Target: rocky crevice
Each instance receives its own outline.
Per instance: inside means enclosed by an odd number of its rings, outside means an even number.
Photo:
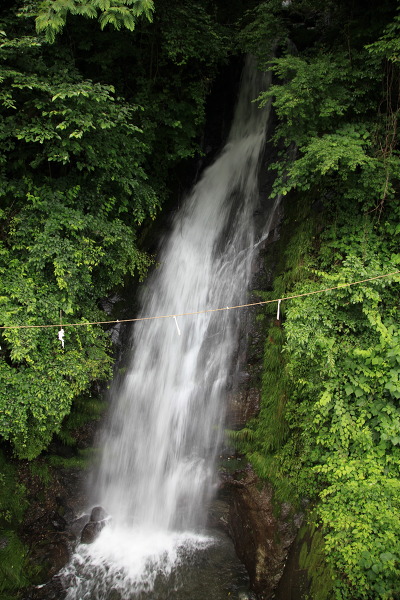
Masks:
[[[229,490],[230,507],[228,517],[227,529],[234,543],[237,554],[249,573],[252,588],[260,600],[265,600],[272,598],[283,573],[288,555],[289,549],[295,539],[303,518],[302,513],[294,514],[291,505],[284,503],[278,506],[274,502],[272,485],[261,481],[248,464],[245,470],[235,472],[225,483],[225,487]]]

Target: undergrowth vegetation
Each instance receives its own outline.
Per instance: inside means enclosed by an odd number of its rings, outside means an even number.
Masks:
[[[12,597],[13,592],[28,584],[29,580],[29,574],[27,557],[28,549],[20,540],[16,531],[20,525],[27,506],[27,501],[24,486],[17,481],[16,468],[0,450],[0,596],[6,600]]]

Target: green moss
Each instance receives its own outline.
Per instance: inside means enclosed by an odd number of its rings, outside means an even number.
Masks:
[[[25,488],[18,480],[16,467],[14,463],[7,459],[5,453],[0,450],[0,528],[7,528],[10,526],[17,526],[22,521],[23,515],[28,504],[25,493]]]
[[[49,455],[47,460],[49,464],[53,467],[62,468],[70,468],[87,469],[94,456],[96,455],[97,449],[93,448],[88,448],[86,449],[78,450],[76,454],[70,457],[64,457],[57,455]]]
[[[286,198],[284,206],[285,217],[280,227],[280,237],[275,243],[270,245],[264,259],[264,269],[266,273],[274,272],[272,288],[267,291],[263,290],[257,292],[265,301],[284,297],[288,295],[296,284],[308,276],[312,265],[313,246],[316,232],[319,227],[320,216],[312,205],[312,197],[305,198],[296,194],[292,194]],[[275,316],[277,307],[276,303],[266,304],[264,311],[265,315]],[[282,301],[280,309],[281,319],[284,319],[287,304]]]
[[[219,464],[219,468],[220,472],[228,474],[239,474],[240,471],[244,469],[246,463],[239,458],[226,458],[221,460]]]
[[[292,387],[287,375],[283,347],[285,340],[284,332],[281,327],[271,326],[266,333],[262,382],[262,400],[259,415],[248,423],[246,427],[232,436],[234,442],[239,451],[244,452],[251,463],[258,476],[263,479],[271,482],[274,488],[274,500],[278,513],[282,501],[288,501],[295,507],[300,501],[308,482],[307,478],[301,467],[301,462],[299,458],[299,440],[295,431],[291,430],[288,412],[288,403],[290,408],[290,398],[292,394]]]
[[[29,464],[31,475],[40,479],[42,483],[45,487],[49,486],[53,478],[50,470],[48,465],[41,459],[38,459],[33,461]]]
[[[29,584],[29,573],[27,569],[27,548],[20,540],[15,532],[8,530],[0,530],[0,591],[2,600],[6,598],[8,593],[21,588]]]
[[[25,511],[28,505],[25,488],[18,480],[17,468],[13,462],[8,460],[4,452],[0,450],[0,591],[2,600],[11,600],[13,591],[27,585],[29,578],[29,571],[27,567],[27,548],[21,541],[16,532],[22,520]]]
[[[298,537],[304,540],[301,546],[299,557],[299,567],[307,571],[307,576],[310,582],[309,595],[310,600],[328,600],[333,597],[333,587],[335,578],[330,567],[325,561],[324,540],[321,530],[311,526],[304,526],[300,531]]]
[[[274,500],[277,511],[283,501],[288,501],[295,507],[300,504],[301,498],[310,494],[310,481],[302,463],[302,442],[296,428],[296,417],[292,409],[296,402],[290,375],[286,368],[286,359],[284,351],[286,340],[285,331],[281,324],[276,322],[276,302],[265,305],[256,318],[260,326],[265,332],[264,348],[257,351],[263,351],[263,360],[261,390],[261,405],[259,415],[250,421],[241,431],[231,433],[231,439],[235,444],[237,449],[245,454],[260,478],[271,482],[274,488]],[[279,240],[269,246],[265,258],[265,273],[274,273],[273,287],[268,291],[257,291],[258,295],[266,300],[274,299],[290,295],[295,285],[310,273],[315,233],[318,227],[319,215],[312,207],[312,198],[307,199],[293,194],[285,202],[285,219],[281,226]],[[284,322],[287,303],[281,302],[281,322]]]
[[[98,396],[90,395],[81,395],[73,404],[70,414],[64,419],[61,431],[57,434],[62,443],[68,446],[76,446],[76,431],[88,423],[100,419],[104,412],[108,404]]]

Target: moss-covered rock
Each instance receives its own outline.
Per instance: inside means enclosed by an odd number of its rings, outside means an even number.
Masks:
[[[286,565],[275,595],[276,600],[331,600],[333,596],[333,589],[334,577],[330,567],[326,563],[323,550],[324,542],[322,531],[311,525],[306,524],[301,527],[291,548]]]
[[[246,567],[250,577],[252,588],[260,599],[266,599],[271,598],[282,575],[290,546],[295,538],[302,519],[301,513],[295,513],[289,503],[281,503],[278,508],[273,499],[273,489],[271,485],[260,480],[248,464],[247,468],[233,475],[229,483],[231,503],[229,518],[229,531],[235,542],[236,552]]]

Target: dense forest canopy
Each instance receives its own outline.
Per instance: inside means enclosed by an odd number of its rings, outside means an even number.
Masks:
[[[219,73],[233,58],[249,51],[257,56],[262,68],[272,68],[274,85],[257,99],[261,105],[271,101],[274,108],[276,159],[271,168],[276,174],[273,192],[288,197],[286,219],[292,231],[283,250],[273,289],[264,298],[278,298],[292,291],[305,292],[398,271],[400,226],[398,129],[400,78],[400,16],[398,2],[311,0],[232,1],[228,6],[221,0],[87,0],[6,1],[0,7],[0,326],[53,324],[64,321],[79,323],[106,320],[101,301],[132,277],[144,278],[153,260],[140,242],[143,229],[156,217],[160,218],[181,164],[200,156],[207,98]],[[315,507],[314,520],[324,531],[324,551],[331,569],[337,598],[395,598],[400,594],[400,434],[400,355],[398,274],[361,287],[345,288],[333,294],[310,296],[283,306],[284,328],[271,327],[266,336],[263,407],[258,418],[236,435],[241,450],[246,453],[259,475],[272,481],[282,499],[307,499]],[[76,402],[90,399],[94,382],[109,378],[113,353],[109,335],[99,326],[84,326],[65,329],[65,348],[61,346],[56,329],[0,328],[0,437],[19,459],[33,459],[45,450]]]

